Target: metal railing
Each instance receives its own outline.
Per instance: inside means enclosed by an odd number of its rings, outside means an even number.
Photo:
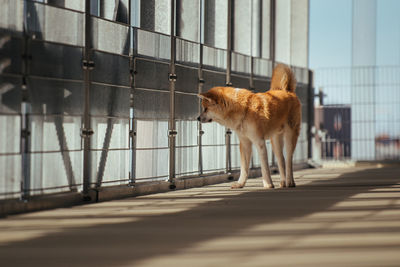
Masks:
[[[400,70],[400,66],[359,66],[361,67],[335,68],[328,68],[315,70],[315,84],[320,90],[320,97],[324,97],[321,104],[316,107],[315,135],[318,155],[323,159],[334,159],[338,160],[347,159],[356,161],[363,160],[400,160],[400,154]]]
[[[139,182],[167,180],[173,185],[175,178],[196,177],[218,173],[229,173],[238,169],[240,165],[238,139],[230,130],[215,124],[200,125],[196,119],[200,110],[200,103],[197,94],[218,85],[223,87],[227,84],[260,92],[268,90],[273,61],[242,55],[230,50],[216,48],[177,37],[145,30],[91,15],[90,10],[90,1],[86,1],[86,10],[74,10],[33,1],[12,1],[0,0],[1,5],[18,19],[0,21],[0,199],[28,199],[33,196],[61,192],[82,192],[85,197],[89,191],[113,185],[134,185]],[[308,131],[312,116],[310,109],[312,93],[309,76],[311,72],[307,69],[293,68],[299,83],[297,91],[303,105],[303,116],[302,129],[295,155],[295,162],[300,163],[308,159],[310,141]],[[259,167],[259,160],[255,152],[252,164],[253,169]]]

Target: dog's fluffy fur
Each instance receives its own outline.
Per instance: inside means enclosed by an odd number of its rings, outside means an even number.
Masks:
[[[270,90],[264,93],[253,93],[248,90],[229,87],[215,87],[206,92],[199,95],[202,100],[203,111],[200,115],[198,119],[203,123],[214,121],[223,125],[235,131],[240,139],[241,168],[239,180],[231,186],[234,188],[242,188],[247,181],[252,150],[252,143],[257,148],[260,158],[263,184],[264,188],[272,188],[274,187],[270,174],[268,163],[265,139],[270,139],[272,144],[273,151],[277,159],[281,178],[280,187],[294,187],[295,183],[293,178],[292,161],[293,156],[300,130],[301,122],[301,105],[299,100],[295,93],[296,81],[293,73],[289,67],[283,64],[278,64],[274,70],[272,77]],[[286,162],[283,155],[283,145],[285,145],[286,153]]]

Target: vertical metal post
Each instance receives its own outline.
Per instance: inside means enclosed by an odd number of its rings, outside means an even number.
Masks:
[[[199,50],[199,66],[198,75],[199,79],[198,88],[198,94],[202,93],[203,89],[204,82],[202,69],[203,67],[203,53],[204,33],[204,29],[203,24],[205,20],[204,19],[204,12],[205,4],[204,0],[200,0],[199,3],[200,14],[199,19],[199,41],[200,45]],[[201,122],[198,122],[198,136],[199,154],[198,152],[199,159],[198,164],[199,174],[202,175],[203,173],[203,164],[202,141],[202,137],[204,133]],[[201,113],[202,109],[202,108],[200,104],[200,99],[199,101],[199,105],[198,110],[199,114]]]
[[[29,151],[30,145],[30,128],[29,115],[31,112],[31,104],[29,100],[29,96],[27,88],[27,79],[26,79],[30,72],[29,68],[30,50],[30,46],[29,37],[26,32],[27,28],[27,19],[29,15],[26,4],[24,6],[24,22],[23,35],[24,41],[23,50],[21,51],[23,60],[22,61],[22,84],[21,119],[21,138],[20,142],[21,160],[22,175],[21,188],[21,198],[25,200],[29,198],[31,186],[31,175],[30,170],[31,164]]]
[[[130,139],[131,145],[130,143],[131,155],[131,159],[130,180],[130,185],[134,185],[136,181],[136,134],[137,130],[134,115],[134,110],[132,106],[133,106],[131,103],[130,113]],[[131,102],[132,104],[132,95],[131,97]]]
[[[275,63],[275,47],[276,31],[275,33],[276,25],[276,0],[270,0],[270,59],[272,63],[272,67],[274,67]]]
[[[226,85],[228,86],[232,86],[231,79],[231,68],[232,48],[232,21],[233,17],[232,15],[233,9],[232,4],[232,0],[228,0],[228,4],[227,29],[227,55],[226,74]]]
[[[176,79],[175,68],[175,46],[176,42],[175,37],[176,24],[175,11],[175,0],[171,0],[171,28],[170,32],[171,48],[171,57],[169,69],[169,78],[170,100],[170,107],[169,130],[169,134],[168,132],[169,140],[169,181],[171,184],[171,189],[175,188],[175,163],[176,157],[175,158],[176,147],[175,149],[176,143],[175,145],[177,130],[176,132],[175,111],[175,83]]]
[[[137,26],[138,22],[138,11],[136,11],[141,9],[137,7],[141,4],[136,1],[129,1],[129,14],[130,40],[130,85],[130,131],[129,135],[130,139],[130,148],[131,162],[130,175],[129,179],[130,179],[129,183],[132,187],[136,181],[136,131],[137,133],[135,118],[133,102],[134,104],[134,84],[135,64],[134,57],[136,54],[136,41],[137,39],[136,32],[132,27]],[[134,7],[135,9],[134,13],[133,11]]]
[[[228,0],[228,4],[227,29],[227,56],[226,77],[226,85],[228,86],[232,86],[231,79],[231,68],[232,46],[232,40],[233,36],[232,31],[232,25],[233,13],[232,0]],[[231,170],[231,130],[228,128],[226,128],[225,138],[226,152],[226,173],[230,174]]]
[[[22,175],[23,175],[21,187],[21,194],[22,199],[28,199],[30,195],[31,183],[31,177],[30,168],[31,166],[29,149],[30,147],[30,127],[29,115],[31,112],[31,105],[24,96],[21,105],[21,142],[22,164]],[[23,84],[22,92],[23,96],[27,94],[26,84]]]
[[[88,195],[90,187],[90,178],[91,174],[90,165],[91,158],[90,157],[90,137],[93,132],[91,129],[90,118],[90,69],[89,65],[91,57],[90,58],[91,40],[91,18],[90,14],[91,8],[91,0],[86,0],[85,13],[85,37],[84,58],[83,67],[84,77],[85,95],[83,125],[82,134],[84,146],[83,165],[83,194],[85,200],[90,200],[90,197]]]
[[[312,128],[314,124],[314,98],[313,77],[313,72],[310,70],[308,70],[308,95],[307,100],[308,98],[307,109],[307,137],[308,147],[307,151],[308,159],[311,159],[312,157]]]
[[[270,0],[270,57],[272,68],[273,69],[275,65],[275,53],[276,33],[276,0]],[[271,160],[272,166],[276,166],[275,159],[275,155],[273,152],[272,155]]]

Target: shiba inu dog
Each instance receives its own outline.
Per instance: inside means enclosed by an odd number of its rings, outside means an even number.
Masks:
[[[296,80],[293,73],[289,67],[283,64],[278,64],[273,71],[270,90],[264,93],[253,93],[249,90],[229,87],[215,87],[206,92],[198,95],[202,100],[203,111],[197,119],[203,123],[214,121],[235,131],[239,137],[240,143],[240,153],[241,161],[240,176],[237,182],[232,185],[232,188],[241,188],[245,186],[248,177],[249,167],[252,151],[252,143],[256,147],[260,157],[261,165],[262,179],[264,188],[274,188],[269,169],[267,155],[265,140],[270,138],[274,154],[277,159],[281,178],[280,187],[295,187],[292,165],[292,160],[298,137],[300,132],[301,120],[301,105],[299,100],[295,93],[296,84]],[[286,160],[284,159],[283,150],[283,146],[285,146],[286,152]]]

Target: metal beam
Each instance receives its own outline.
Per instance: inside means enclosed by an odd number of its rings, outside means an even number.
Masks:
[[[169,131],[168,135],[169,139],[169,180],[172,189],[175,185],[174,186],[175,178],[175,162],[176,158],[175,154],[176,150],[175,145],[177,131],[176,133],[175,110],[175,83],[176,79],[175,66],[175,52],[176,41],[175,36],[176,24],[176,20],[175,13],[176,9],[175,0],[171,0],[171,24],[170,33],[171,51],[171,56],[169,68],[169,79],[170,101]]]
[[[83,130],[82,134],[84,146],[83,165],[83,193],[84,199],[90,200],[88,196],[90,187],[90,178],[91,174],[90,165],[91,160],[90,155],[90,137],[93,132],[91,129],[90,116],[90,68],[84,68],[84,89],[85,87],[84,100]],[[92,46],[91,41],[91,18],[90,14],[91,6],[91,0],[86,0],[85,11],[85,36],[84,59],[86,62],[90,62],[91,58],[91,51]]]

